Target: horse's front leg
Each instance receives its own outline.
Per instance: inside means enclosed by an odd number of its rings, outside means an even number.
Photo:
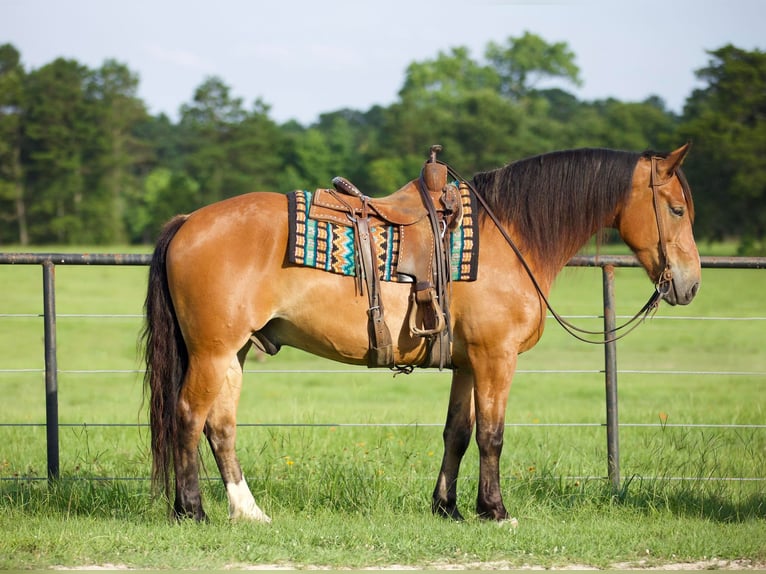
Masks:
[[[500,473],[499,462],[503,446],[505,414],[509,391],[518,356],[514,354],[509,363],[508,356],[501,359],[488,359],[481,361],[475,371],[475,393],[477,433],[476,438],[479,450],[480,462],[480,469],[477,502],[477,512],[480,517],[499,521],[507,519],[509,515],[504,505],[500,485]]]
[[[463,519],[457,507],[457,480],[461,461],[470,443],[475,419],[474,414],[473,388],[474,383],[472,374],[455,370],[453,374],[447,417],[443,434],[444,450],[443,458],[432,500],[432,511],[436,514],[457,520]]]

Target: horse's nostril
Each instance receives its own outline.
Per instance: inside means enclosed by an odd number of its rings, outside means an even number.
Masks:
[[[699,288],[699,282],[695,283],[694,283],[690,291],[690,299],[696,296],[697,293]]]

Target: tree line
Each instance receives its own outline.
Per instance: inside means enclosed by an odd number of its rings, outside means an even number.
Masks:
[[[482,59],[460,46],[407,66],[396,102],[366,110],[343,109],[324,113],[310,126],[291,121],[280,124],[270,117],[270,106],[260,98],[249,104],[234,96],[222,77],[207,77],[179,111],[178,120],[148,113],[146,104],[137,96],[139,77],[125,65],[109,58],[97,70],[61,57],[37,69],[24,69],[20,52],[10,43],[0,47],[0,245],[150,243],[167,218],[224,198],[256,190],[286,191],[328,186],[335,175],[347,176],[369,195],[387,194],[417,176],[430,144],[444,145],[443,159],[467,176],[523,157],[552,150],[588,146],[635,150],[670,150],[691,139],[694,146],[685,167],[696,200],[696,236],[707,240],[738,239],[742,253],[763,253],[766,245],[766,54],[727,45],[708,52],[709,64],[695,73],[703,85],[689,95],[681,114],[669,110],[656,95],[638,103],[613,100],[580,101],[566,89],[582,82],[575,58],[566,43],[550,43],[530,32],[487,45]],[[663,74],[661,61],[655,73]]]

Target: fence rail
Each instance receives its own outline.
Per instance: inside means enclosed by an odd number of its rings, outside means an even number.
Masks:
[[[96,371],[59,371],[57,364],[56,325],[57,316],[55,302],[55,266],[60,265],[103,265],[148,266],[152,260],[150,254],[86,254],[64,253],[0,253],[0,265],[42,265],[45,365],[46,423],[4,424],[0,426],[46,426],[48,480],[57,480],[60,474],[59,447],[59,427],[143,426],[139,424],[110,425],[90,424],[60,424],[58,414],[58,373],[87,373]],[[604,370],[583,370],[584,373],[605,373],[606,423],[580,423],[574,424],[556,423],[556,426],[606,426],[608,476],[614,490],[620,490],[619,439],[619,426],[679,426],[718,427],[723,425],[655,425],[619,424],[618,416],[617,375],[621,373],[648,373],[649,371],[626,370],[622,371],[617,368],[616,341],[604,344]],[[639,263],[633,256],[601,255],[597,256],[576,256],[568,262],[569,267],[600,267],[602,271],[603,301],[603,315],[589,318],[603,318],[605,331],[613,330],[616,324],[614,285],[614,269],[618,267],[639,268]],[[702,268],[729,269],[766,269],[766,257],[701,257]],[[239,426],[367,426],[353,423],[271,424],[245,424]],[[387,371],[370,371],[347,369],[325,370],[332,373],[387,373]],[[712,373],[726,375],[766,375],[766,373],[737,371]],[[650,371],[661,374],[711,374],[706,372]],[[2,317],[40,317],[34,314],[3,314]],[[725,425],[738,428],[766,428],[766,425]],[[41,369],[0,370],[0,373],[14,371],[41,373]],[[139,370],[100,370],[99,372],[137,373]],[[737,318],[737,320],[766,320],[765,317]],[[304,370],[280,370],[267,372],[296,373]],[[104,317],[140,317],[137,315],[104,315]],[[705,320],[732,320],[736,318],[710,317]],[[539,424],[508,424],[508,426],[543,426]],[[414,426],[410,424],[392,423],[388,426]],[[553,372],[547,370],[528,372]],[[415,426],[430,426],[420,423]]]

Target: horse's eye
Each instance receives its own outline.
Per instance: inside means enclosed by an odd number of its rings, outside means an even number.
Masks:
[[[684,207],[678,206],[671,206],[670,209],[673,214],[678,217],[680,217],[684,215],[685,211]]]

